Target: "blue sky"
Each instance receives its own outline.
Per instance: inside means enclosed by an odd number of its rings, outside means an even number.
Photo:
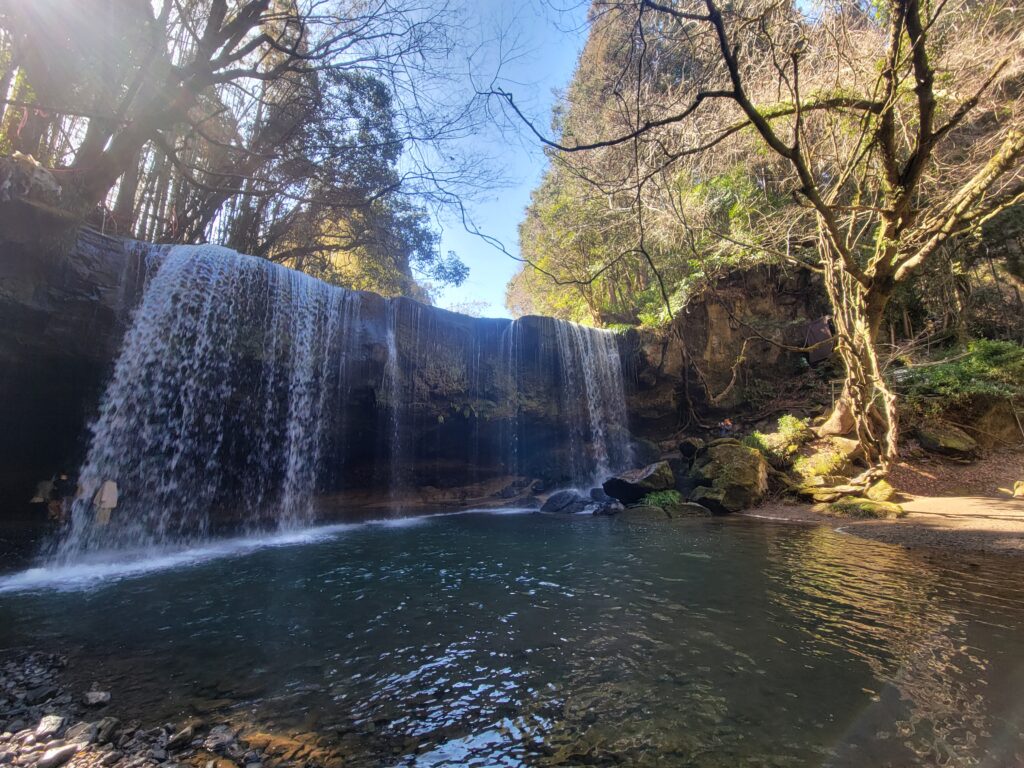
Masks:
[[[520,2],[505,0],[478,0],[470,5],[476,14],[482,42],[501,33],[505,49],[514,44],[516,57],[501,67],[502,86],[513,93],[517,103],[544,128],[549,125],[555,89],[563,89],[568,85],[586,36],[585,21],[588,3],[563,0],[560,6],[551,0],[527,0]],[[487,154],[503,169],[508,185],[468,207],[480,231],[501,241],[510,252],[518,254],[518,225],[529,202],[530,192],[539,182],[547,163],[540,145],[526,136],[524,131],[500,131],[495,129],[473,137],[471,149]],[[486,302],[480,313],[490,317],[508,317],[504,302],[505,286],[520,264],[465,229],[457,221],[442,219],[442,249],[455,251],[470,268],[470,275],[461,287],[448,287],[436,296],[436,305],[446,308],[469,302]]]

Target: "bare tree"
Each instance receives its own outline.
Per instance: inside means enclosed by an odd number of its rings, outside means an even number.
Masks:
[[[763,222],[775,232],[772,245],[789,258],[821,270],[834,311],[838,350],[847,370],[844,393],[822,433],[854,433],[883,471],[896,455],[898,423],[894,396],[883,379],[877,345],[884,313],[893,294],[952,237],[968,232],[1024,198],[1024,107],[1020,85],[1024,71],[1022,21],[1010,2],[981,7],[965,0],[924,3],[913,0],[890,0],[878,6],[843,0],[815,6],[748,0],[721,7],[714,0],[594,2],[593,24],[625,19],[630,30],[618,86],[614,84],[602,124],[569,123],[556,141],[535,128],[520,111],[511,93],[496,87],[490,92],[514,117],[522,119],[555,156],[595,184],[633,196],[639,250],[658,274],[649,246],[651,216],[668,215],[656,208],[658,180],[683,167],[695,177],[719,155],[743,151],[772,156],[780,178],[764,182],[791,192],[794,204]]]

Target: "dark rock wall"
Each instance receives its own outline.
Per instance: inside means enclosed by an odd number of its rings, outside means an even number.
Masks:
[[[87,445],[87,426],[95,410],[131,314],[144,286],[147,255],[153,252],[152,246],[103,237],[94,232],[84,232],[70,253],[47,252],[25,244],[0,243],[0,403],[0,504],[6,509],[17,508],[30,497],[35,482],[63,467],[72,468],[82,459]]]
[[[807,354],[786,350],[783,346],[804,347],[808,325],[830,312],[821,280],[808,271],[762,268],[730,275],[696,296],[678,316],[670,329],[663,331],[638,331],[630,333],[624,343],[624,359],[632,386],[626,388],[632,430],[648,439],[664,439],[679,430],[696,427],[701,421],[715,423],[721,416],[756,410],[760,403],[780,392],[780,385],[808,372]],[[735,381],[719,403],[711,400],[726,391],[733,379],[733,369],[742,354]]]
[[[566,414],[581,393],[565,391],[553,320],[523,317],[510,333],[510,321],[471,318],[402,299],[391,302],[373,294],[362,294],[343,402],[324,454],[327,467],[318,491],[324,496],[378,492],[396,484],[450,501],[445,489],[492,484],[491,491],[515,476],[538,477],[553,485],[567,480],[571,458],[564,438]],[[162,248],[83,232],[71,248],[47,251],[24,244],[0,244],[0,515],[23,509],[37,481],[62,468],[75,469],[84,458],[93,419],[133,313]],[[807,323],[824,313],[821,290],[807,274],[764,270],[727,279],[680,315],[671,333],[631,332],[618,339],[624,363],[631,429],[646,436],[662,438],[685,426],[691,407],[708,413],[708,392],[719,392],[728,384],[735,359],[747,338],[742,377],[717,410],[742,408],[753,389],[801,369],[802,357],[756,339],[752,329],[794,345],[802,344]],[[397,390],[388,384],[388,326],[393,326],[401,375]]]

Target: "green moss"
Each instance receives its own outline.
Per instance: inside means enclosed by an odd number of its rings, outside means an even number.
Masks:
[[[885,480],[881,479],[867,489],[865,496],[872,501],[883,502],[888,502],[892,500],[897,493],[891,484]]]
[[[647,493],[640,501],[640,505],[664,508],[669,508],[683,503],[683,496],[677,491],[671,490]]]
[[[797,457],[793,463],[793,470],[801,479],[808,480],[815,477],[822,477],[841,474],[848,465],[848,457],[841,452],[827,447],[809,455]]]
[[[1024,347],[1012,342],[988,340],[977,340],[941,359],[895,370],[891,376],[894,388],[903,395],[905,403],[912,409],[923,414],[937,414],[952,405],[964,403],[977,396],[993,396],[1001,398],[1024,399]]]
[[[770,433],[755,432],[743,438],[743,444],[760,451],[774,467],[781,469],[789,466],[803,444],[807,442],[813,435],[809,428],[806,420],[790,415],[783,415],[778,421],[778,428],[776,432]]]
[[[843,517],[858,518],[888,519],[901,517],[905,515],[904,510],[897,504],[893,503],[853,497],[844,497],[825,505],[823,511],[827,514]]]

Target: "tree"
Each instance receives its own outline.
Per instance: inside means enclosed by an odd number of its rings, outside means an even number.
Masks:
[[[660,211],[653,204],[673,198],[672,185],[705,183],[737,160],[767,173],[752,173],[769,201],[781,191],[793,202],[769,205],[753,217],[766,225],[767,236],[751,245],[821,270],[833,308],[838,351],[846,367],[845,389],[823,433],[854,433],[883,471],[895,456],[899,430],[894,397],[882,376],[877,345],[885,310],[895,290],[932,259],[943,245],[1024,199],[1024,108],[1020,86],[1024,57],[1023,22],[1010,3],[888,1],[873,5],[844,0],[813,6],[746,0],[721,8],[714,0],[636,1],[594,3],[590,18],[595,29],[611,24],[628,41],[617,48],[619,67],[602,112],[614,118],[599,122],[568,120],[555,141],[530,126],[566,167],[611,194],[630,197],[637,242],[632,248],[658,277],[656,253],[649,247]],[[516,117],[525,119],[508,91],[492,91]],[[691,246],[695,235],[686,216],[674,214]]]
[[[472,100],[453,87],[448,59],[456,45],[452,35],[456,19],[443,0],[426,4],[402,0],[133,0],[0,0],[0,70],[7,98],[2,117],[5,149],[25,151],[53,169],[64,189],[63,206],[118,233],[164,242],[219,242],[249,253],[293,261],[298,249],[321,249],[316,241],[299,242],[296,235],[326,232],[322,222],[350,220],[353,228],[382,235],[376,250],[384,249],[386,239],[422,237],[423,219],[408,212],[467,191],[489,176],[488,168],[446,150],[444,174],[432,167],[450,141],[472,130],[476,118]],[[428,253],[440,272],[458,280],[446,257],[421,247],[413,260],[429,272]],[[386,210],[392,225],[411,227],[404,233],[385,233],[380,224]],[[399,265],[409,255],[388,252],[383,257]]]

